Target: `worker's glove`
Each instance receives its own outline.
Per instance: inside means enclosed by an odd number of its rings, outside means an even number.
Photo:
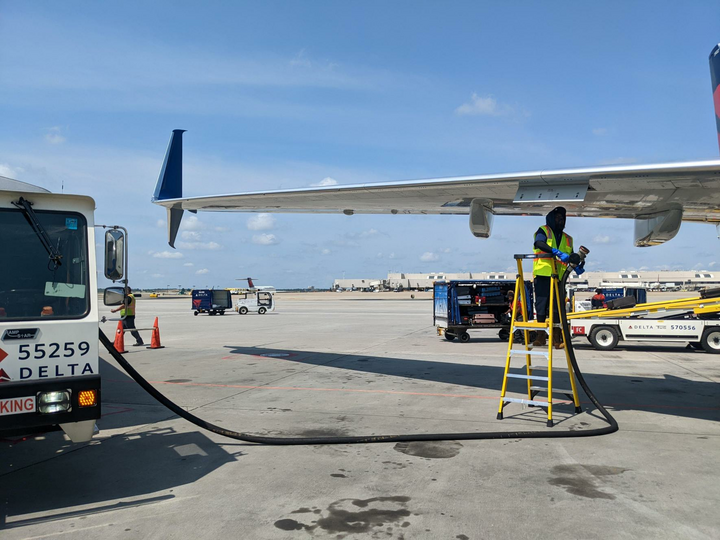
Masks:
[[[556,248],[552,248],[552,253],[559,259],[564,263],[568,263],[569,259],[569,254],[562,252],[558,249]]]

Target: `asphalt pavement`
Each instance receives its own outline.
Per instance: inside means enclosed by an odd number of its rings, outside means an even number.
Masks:
[[[71,444],[61,432],[0,440],[0,536],[5,540],[24,538],[133,539],[137,538],[346,539],[455,539],[584,538],[720,539],[718,463],[720,452],[720,357],[674,345],[623,344],[611,352],[594,351],[585,339],[575,339],[578,360],[590,386],[619,422],[620,432],[602,437],[294,446],[262,446],[228,439],[199,429],[157,404],[101,350],[103,415],[96,438],[88,444]],[[189,298],[138,300],[137,325],[145,328],[158,316],[163,350],[129,347],[126,358],[158,389],[190,412],[225,428],[260,435],[291,437],[537,430],[583,431],[606,425],[587,398],[581,395],[583,413],[575,414],[572,407],[555,405],[555,428],[547,429],[543,409],[508,404],[503,421],[496,418],[506,347],[492,331],[474,331],[470,343],[449,342],[438,336],[432,323],[432,307],[425,295],[324,294],[277,295],[277,312],[264,315],[193,316]],[[102,309],[110,321],[99,326],[112,337],[116,323],[106,307]],[[522,398],[525,382],[511,380],[511,395]],[[568,375],[556,369],[557,386]]]

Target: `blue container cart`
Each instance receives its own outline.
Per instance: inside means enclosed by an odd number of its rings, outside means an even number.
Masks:
[[[464,280],[435,282],[433,292],[433,322],[439,333],[451,342],[457,338],[462,342],[470,341],[469,330],[480,329],[498,329],[498,337],[504,341],[509,340],[510,318],[507,314],[510,304],[506,293],[515,289],[515,280]],[[531,281],[526,281],[526,295],[532,313],[533,300],[532,285]]]
[[[232,303],[230,291],[223,289],[216,290],[212,289],[207,289],[203,290],[192,290],[192,308],[195,316],[201,313],[207,313],[210,315],[215,315],[217,314],[224,315],[226,310],[232,309]]]

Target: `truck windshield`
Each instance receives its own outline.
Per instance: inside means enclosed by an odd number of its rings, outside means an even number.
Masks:
[[[62,264],[56,268],[50,262],[47,252],[33,229],[20,210],[1,209],[0,217],[0,320],[27,320],[43,318],[65,319],[84,317],[89,311],[89,279],[88,270],[87,223],[82,215],[74,212],[34,211],[39,221],[45,229],[53,246],[62,254]]]

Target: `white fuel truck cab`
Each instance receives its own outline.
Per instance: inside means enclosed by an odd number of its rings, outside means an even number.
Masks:
[[[95,422],[101,415],[101,390],[98,349],[98,307],[94,223],[95,200],[86,196],[55,194],[35,186],[0,176],[0,437],[49,430],[59,426],[75,442],[89,441],[96,430]],[[124,266],[124,254],[114,262]],[[113,243],[111,251],[119,247]]]

